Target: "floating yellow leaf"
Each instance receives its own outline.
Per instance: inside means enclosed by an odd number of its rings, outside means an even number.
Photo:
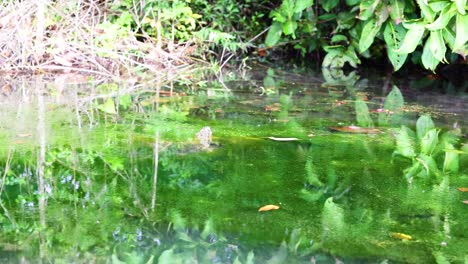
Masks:
[[[463,192],[468,192],[468,188],[464,187],[461,187],[457,189],[460,191]]]
[[[258,209],[259,212],[264,211],[276,210],[280,208],[279,206],[275,205],[266,205]]]
[[[281,138],[273,137],[269,137],[267,138],[275,141],[296,141],[300,139],[296,138]]]
[[[412,238],[411,236],[403,233],[391,233],[391,235],[390,233],[391,237],[403,240],[411,240]]]

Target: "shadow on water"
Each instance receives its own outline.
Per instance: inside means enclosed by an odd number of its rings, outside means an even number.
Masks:
[[[93,83],[60,85],[35,79],[2,80],[10,88],[3,91],[0,106],[1,125],[0,212],[0,262],[22,263],[37,262],[189,263],[374,263],[462,263],[468,261],[467,242],[467,163],[465,87],[451,88],[444,94],[421,94],[417,80],[392,80],[388,76],[361,78],[356,72],[324,71],[320,74],[302,69],[287,72],[277,69],[258,69],[242,74],[228,74],[221,84],[219,80],[187,84],[159,83],[138,89],[112,83]]]

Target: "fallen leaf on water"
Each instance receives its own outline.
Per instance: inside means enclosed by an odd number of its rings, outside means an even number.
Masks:
[[[260,208],[259,209],[258,211],[260,212],[265,211],[276,210],[280,208],[279,206],[275,205],[266,205]]]
[[[381,130],[373,128],[367,128],[355,126],[346,126],[338,127],[334,126],[336,127],[329,127],[330,130],[340,132],[353,133],[372,134],[380,133],[381,131]]]
[[[463,202],[464,204],[468,204],[468,200],[464,200]]]
[[[464,187],[461,187],[457,189],[460,191],[463,192],[468,192],[468,188]]]
[[[391,235],[390,233],[391,237],[403,240],[411,240],[412,238],[411,236],[403,233],[391,233]]]
[[[269,137],[267,138],[275,141],[296,141],[300,139],[296,138],[281,138],[273,137]]]

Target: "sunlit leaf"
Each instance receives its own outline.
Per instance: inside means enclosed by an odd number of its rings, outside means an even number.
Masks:
[[[276,210],[280,208],[279,206],[275,205],[265,205],[258,209],[259,212],[266,211]]]
[[[403,0],[390,0],[390,6],[392,7],[390,11],[390,16],[395,23],[396,25],[400,24],[403,19],[404,15],[404,10],[406,2]]]
[[[455,0],[455,2],[457,9],[460,14],[465,15],[466,11],[465,12],[465,8],[467,1],[468,0]]]
[[[455,6],[450,4],[451,5],[446,5],[444,9],[441,12],[438,18],[433,22],[432,23],[427,25],[426,28],[432,31],[433,30],[438,30],[446,28],[448,24],[453,17],[457,12]]]
[[[411,240],[412,238],[412,236],[402,233],[391,233],[390,235],[391,237],[403,240]]]
[[[420,8],[422,15],[422,17],[426,20],[430,22],[434,21],[435,16],[436,14],[427,4],[428,1],[426,0],[416,0],[417,3]]]
[[[436,163],[433,157],[427,155],[421,154],[415,159],[424,167],[424,168],[426,172],[426,176],[434,175],[435,176],[438,178],[440,177],[440,173]]]
[[[105,103],[98,106],[98,109],[108,114],[116,114],[116,112],[115,105],[113,99],[107,99]]]
[[[275,141],[287,142],[290,141],[296,141],[300,139],[296,138],[286,138],[270,137],[266,137],[269,139]]]
[[[365,1],[361,1],[359,19],[363,20],[367,20],[368,19],[374,15],[374,12],[378,5],[382,3],[381,2],[380,0],[374,1],[376,0],[363,0]]]
[[[440,61],[436,58],[433,55],[430,49],[430,45],[429,41],[427,41],[424,46],[422,55],[421,60],[424,67],[433,71],[435,70]]]
[[[406,34],[405,37],[401,46],[396,52],[401,53],[412,53],[420,42],[425,31],[425,25],[427,25],[423,22],[416,22],[409,25],[406,25],[409,29]]]
[[[420,139],[420,143],[421,151],[422,154],[431,155],[432,153],[435,149],[438,143],[438,138],[439,130],[434,128],[430,130]]]
[[[445,43],[443,39],[442,33],[441,29],[436,31],[431,31],[429,38],[428,37],[427,41],[429,45],[429,48],[433,56],[440,62],[445,61],[445,57],[446,49]]]
[[[417,137],[420,139],[429,131],[435,128],[435,126],[430,115],[426,114],[425,114],[418,118],[418,119],[416,123],[416,127]]]
[[[398,154],[408,158],[411,158],[416,156],[415,149],[415,136],[413,131],[405,126],[402,126],[398,131],[396,134],[396,141],[397,145],[396,149],[395,154]]]
[[[446,148],[444,161],[443,170],[444,172],[448,172],[457,173],[459,170],[459,153],[449,150],[455,150],[455,147],[451,144],[446,142],[445,147]]]
[[[389,21],[386,26],[384,32],[384,39],[387,45],[387,54],[389,59],[393,66],[394,71],[398,71],[402,67],[406,60],[408,55],[407,53],[400,53],[396,52],[400,47],[405,36],[406,32],[405,28],[401,25],[396,25]]]
[[[455,32],[452,30],[448,28],[446,28],[442,30],[442,34],[445,42],[451,50],[454,50],[455,36]]]
[[[366,23],[363,28],[359,42],[359,52],[362,53],[366,51],[372,44],[374,41],[374,39],[381,27],[381,24],[377,23],[375,19],[371,19],[366,22]]]
[[[278,22],[273,22],[268,32],[265,40],[265,44],[267,47],[271,47],[277,44],[281,37],[283,31],[282,27],[282,23]]]
[[[463,49],[466,44],[467,44],[468,38],[468,14],[463,15],[459,14],[457,14],[456,19],[456,37],[454,43],[454,51],[456,51],[460,49]]]
[[[297,22],[294,20],[290,19],[285,22],[282,27],[283,33],[286,35],[292,35],[293,38],[295,38],[295,32],[297,28]]]
[[[253,251],[250,251],[248,254],[245,264],[253,264],[255,263],[254,258],[255,260],[255,256]]]

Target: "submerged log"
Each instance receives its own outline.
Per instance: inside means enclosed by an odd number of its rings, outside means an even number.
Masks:
[[[376,134],[382,132],[380,129],[372,128],[367,128],[355,126],[332,126],[334,127],[329,127],[330,130],[336,132],[352,133],[361,134]]]

